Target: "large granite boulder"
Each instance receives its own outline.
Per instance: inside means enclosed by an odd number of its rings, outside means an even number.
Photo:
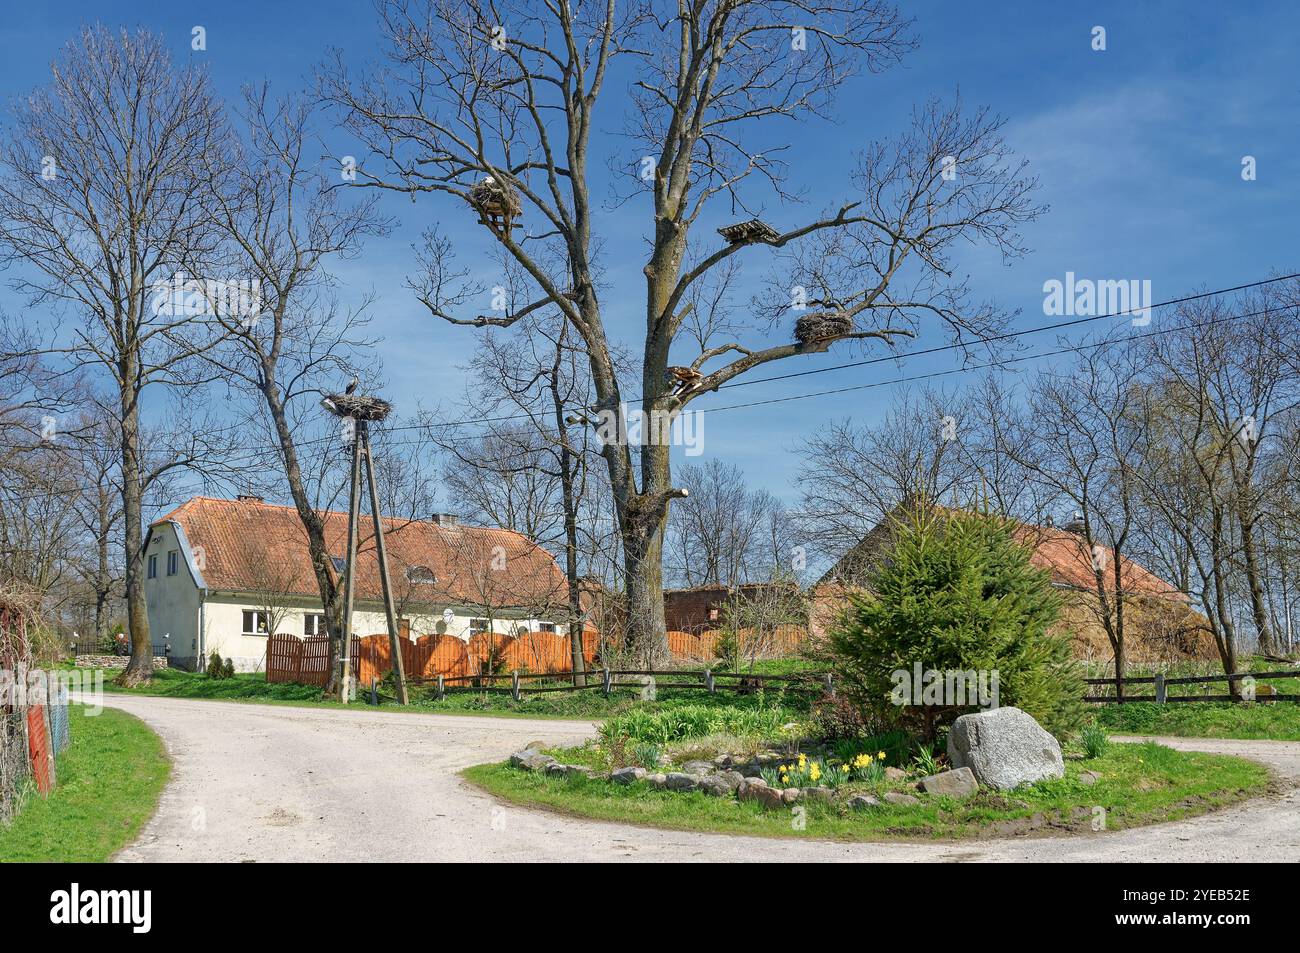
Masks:
[[[980,785],[998,790],[1007,790],[1046,779],[1063,777],[1064,769],[1061,747],[1055,738],[1038,724],[1032,716],[1018,708],[1005,707],[958,717],[948,735],[948,757],[954,768],[969,767]]]

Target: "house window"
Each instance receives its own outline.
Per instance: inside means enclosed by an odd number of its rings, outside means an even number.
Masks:
[[[261,610],[243,610],[243,636],[267,636],[269,629],[268,613]]]
[[[178,570],[178,551],[173,550],[168,552],[167,557],[167,575],[172,576],[176,575]]]
[[[488,620],[484,618],[471,618],[470,623],[470,634],[473,635],[487,632],[489,628]]]
[[[557,632],[557,627],[555,623],[551,622],[540,622],[538,625],[539,632],[543,633],[554,634]]]
[[[327,634],[327,630],[323,614],[311,614],[309,613],[304,615],[304,636],[310,637],[315,636],[319,636]]]
[[[436,577],[432,570],[426,566],[409,566],[406,570],[406,576],[409,581],[416,584],[433,584],[437,582]]]
[[[147,578],[152,579],[157,577],[157,555],[150,555],[148,561]]]

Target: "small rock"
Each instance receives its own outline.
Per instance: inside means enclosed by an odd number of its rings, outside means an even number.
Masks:
[[[509,763],[514,767],[530,771],[544,770],[550,765],[556,763],[556,759],[533,749],[526,749],[510,756]]]
[[[963,767],[953,770],[945,771],[923,779],[919,783],[919,788],[927,794],[960,798],[968,797],[978,792],[978,784],[971,769]]]
[[[699,788],[712,796],[724,797],[729,796],[737,791],[744,779],[736,771],[723,771],[699,779]]]
[[[818,787],[802,789],[805,800],[815,800],[824,803],[830,803],[834,801],[834,792],[829,788],[820,786]]]
[[[893,781],[903,781],[907,776],[905,771],[896,767],[889,766],[884,769],[884,776],[886,780]]]
[[[617,769],[611,772],[610,779],[612,782],[624,785],[629,785],[636,781],[644,779],[647,774],[646,770],[638,766],[631,766]]]
[[[699,785],[699,780],[697,776],[681,772],[671,772],[666,775],[666,788],[670,790],[679,791],[688,791],[695,790]]]
[[[903,793],[890,791],[885,793],[883,797],[884,802],[896,806],[915,806],[921,803],[919,799],[914,796]]]
[[[715,765],[711,761],[697,760],[687,761],[681,768],[681,771],[686,774],[698,776],[704,776],[712,773],[715,769]]]
[[[858,795],[853,797],[847,802],[847,806],[853,810],[862,810],[873,807],[878,807],[881,802],[873,796],[869,795]]]
[[[780,791],[769,787],[759,779],[748,779],[738,788],[737,795],[738,799],[743,801],[750,800],[758,801],[764,808],[769,809],[783,806],[784,802]]]
[[[1081,783],[1087,786],[1092,786],[1099,780],[1100,776],[1098,772],[1090,770],[1085,770],[1079,774],[1078,779]]]
[[[788,788],[781,791],[782,799],[785,804],[793,804],[800,800],[801,792],[799,788]]]
[[[657,789],[662,789],[666,787],[666,774],[662,773],[655,773],[647,776],[646,781],[653,787]]]
[[[761,778],[762,766],[756,762],[752,762],[736,766],[737,770],[744,776],[750,778]]]
[[[523,750],[539,750],[548,746],[545,742],[537,740],[528,743]]]
[[[729,768],[732,766],[733,760],[732,756],[728,754],[722,754],[715,757],[713,763],[716,767]]]

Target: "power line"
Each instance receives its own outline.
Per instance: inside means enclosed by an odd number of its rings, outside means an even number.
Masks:
[[[910,377],[899,377],[886,381],[879,381],[805,394],[795,394],[790,396],[702,409],[713,412],[735,410],[743,410],[747,407],[762,407],[770,404],[785,403],[849,393],[856,391],[916,382],[941,377],[1015,364],[1066,354],[1074,354],[1102,345],[1087,345],[1078,347],[1066,347],[1059,350],[993,361],[986,364],[978,364]],[[1267,278],[1220,289],[1169,299],[1142,307],[1128,308],[1113,312],[1074,319],[995,335],[973,343],[993,343],[1056,330],[1061,330],[1098,321],[1111,320],[1153,310],[1206,299],[1217,295],[1230,294],[1300,277],[1300,271],[1272,278]],[[789,380],[800,377],[808,377],[818,374],[885,363],[952,351],[963,350],[971,345],[964,343],[952,343],[894,355],[887,355],[819,368],[755,378],[743,381],[734,381],[719,386],[719,390],[729,387],[745,386],[767,382]],[[525,413],[507,413],[502,415],[438,421],[434,425],[442,428],[523,421],[533,419]],[[250,460],[266,454],[282,454],[282,449],[276,444],[235,451],[227,456],[227,460]],[[1145,338],[1160,334],[1218,324],[1218,320],[1202,324],[1184,325],[1145,334],[1134,334],[1134,339]],[[294,442],[297,450],[339,440],[336,436],[311,438]],[[384,434],[424,429],[429,424],[404,424],[383,429]],[[1236,320],[1268,313],[1269,308],[1243,315],[1231,315],[1222,320]],[[48,491],[28,497],[9,497],[15,501],[38,498],[42,495],[61,495],[62,491]],[[385,441],[382,446],[408,446],[422,441]],[[102,450],[114,449],[114,446],[99,445],[93,448]],[[221,430],[233,430],[240,424],[232,424]],[[32,445],[24,450],[35,450],[40,448]],[[95,489],[86,485],[82,490]],[[636,402],[637,398],[629,398],[629,402]]]
[[[1078,353],[1113,345],[1114,341],[1107,340],[1094,343],[1065,347],[1054,350],[972,365],[815,392],[700,409],[711,413],[771,405],[916,382],[1000,367],[1067,354]],[[1273,309],[1268,308],[1252,312],[1228,315],[1208,321],[1159,329],[1131,336],[1128,340],[1140,340],[1180,331],[1197,330],[1270,313]],[[437,426],[458,426],[507,420],[520,420],[531,419],[526,415],[509,415],[495,418],[470,418],[458,421],[440,422]],[[42,492],[26,496],[8,495],[9,500],[22,501],[94,489],[94,485]],[[383,446],[402,446],[422,442],[417,440],[387,441]],[[338,438],[330,437],[301,442],[299,446],[324,440],[333,440]],[[391,429],[413,429],[422,425]],[[279,448],[267,448],[273,452],[279,452]]]

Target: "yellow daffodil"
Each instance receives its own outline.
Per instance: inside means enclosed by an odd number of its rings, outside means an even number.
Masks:
[[[883,761],[886,757],[886,755],[884,751],[879,751],[878,754],[878,758]]]

